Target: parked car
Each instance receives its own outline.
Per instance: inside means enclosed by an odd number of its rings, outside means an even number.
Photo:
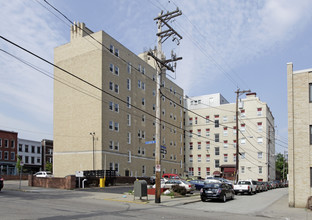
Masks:
[[[4,185],[4,182],[3,184],[4,180],[0,175],[0,191],[1,191]]]
[[[40,171],[36,173],[35,172],[34,176],[39,177],[52,177],[52,173],[49,171]]]
[[[180,176],[176,174],[175,174],[166,173],[162,175],[162,178],[169,179],[180,179]]]
[[[276,184],[272,181],[269,181],[269,182],[271,189],[275,189],[276,188]]]
[[[242,193],[247,193],[251,195],[252,194],[256,194],[257,192],[257,182],[252,180],[247,180],[243,181],[238,181],[238,183],[234,185],[234,188],[235,194]]]
[[[156,178],[155,176],[151,176],[150,179],[150,184],[153,185],[155,184]]]
[[[177,180],[173,179],[167,180],[164,179],[161,183],[161,188],[164,188],[171,189],[173,185],[178,185],[184,187],[188,193],[195,190],[195,186],[192,184],[186,181],[182,180]],[[153,185],[153,188],[157,187],[156,186],[156,185],[157,184]]]
[[[206,184],[200,191],[200,196],[202,201],[206,201],[209,199],[216,199],[226,202],[227,199],[234,199],[234,195],[235,193],[231,185],[224,183],[208,183],[210,184]]]
[[[257,185],[256,188],[257,193],[262,192],[264,191],[262,182],[256,181],[255,181]]]
[[[204,187],[205,183],[203,180],[192,180],[188,181],[188,182],[194,185],[196,190],[199,190]]]

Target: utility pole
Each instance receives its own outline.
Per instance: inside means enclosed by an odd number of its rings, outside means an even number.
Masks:
[[[156,132],[155,136],[156,140],[155,149],[155,164],[156,178],[155,199],[155,203],[161,203],[160,197],[161,193],[161,149],[160,145],[161,139],[161,123],[160,96],[161,92],[160,92],[162,80],[161,81],[162,74],[162,70],[164,67],[170,71],[174,72],[173,65],[170,65],[170,62],[174,62],[182,59],[181,57],[177,58],[173,53],[171,59],[167,60],[164,60],[162,54],[162,43],[166,41],[169,37],[173,35],[173,40],[179,42],[182,38],[168,23],[170,19],[182,15],[182,12],[177,8],[175,11],[164,14],[161,12],[158,17],[154,18],[154,20],[157,20],[157,30],[158,28],[157,35],[158,39],[157,52],[157,56],[154,55],[152,51],[148,51],[148,55],[154,58],[157,63],[157,68],[156,91]],[[166,30],[162,31],[162,26],[166,26]]]
[[[249,93],[250,91],[251,90],[246,90],[240,91],[240,89],[237,89],[237,91],[235,91],[236,95],[236,179],[235,177],[236,183],[237,183],[239,179],[239,137],[238,120],[239,113],[238,110],[238,100],[240,95],[245,93]]]

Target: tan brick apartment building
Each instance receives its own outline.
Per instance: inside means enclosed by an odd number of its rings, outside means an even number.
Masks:
[[[202,96],[192,97],[185,100],[186,105],[189,110],[185,115],[185,128],[186,132],[185,141],[185,159],[186,168],[189,176],[199,176],[203,178],[207,176],[217,175],[222,171],[224,176],[229,179],[233,179],[235,170],[236,160],[236,103],[229,103],[221,94],[203,95]],[[239,106],[239,146],[240,151],[239,170],[239,179],[252,179],[262,181],[275,180],[275,161],[274,156],[275,152],[274,129],[274,119],[271,112],[266,103],[259,100],[255,93],[246,94],[246,98],[241,99]]]
[[[288,99],[288,144],[289,188],[289,205],[293,207],[306,207],[308,196],[312,196],[312,116],[312,69],[293,71],[293,63],[287,63],[287,77]]]
[[[149,58],[145,55],[145,61],[133,53],[117,41],[102,31],[94,33],[82,23],[78,23],[79,28],[73,25],[71,29],[71,39],[69,43],[55,48],[55,64],[87,82],[86,83],[56,68],[54,72],[55,79],[54,88],[54,140],[53,167],[55,176],[63,176],[84,170],[113,169],[123,176],[152,176],[155,171],[155,144],[145,144],[145,142],[153,140],[155,132],[156,70],[148,64]],[[183,90],[163,75],[163,82],[161,108],[162,127],[161,132],[161,144],[167,148],[167,154],[162,154],[162,172],[182,174],[184,170],[183,157],[183,110],[179,105],[183,105]]]

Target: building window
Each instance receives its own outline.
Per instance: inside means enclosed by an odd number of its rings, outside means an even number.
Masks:
[[[198,119],[199,118],[195,117],[195,125],[199,124],[198,123]]]
[[[310,186],[312,189],[312,167],[310,167]]]
[[[9,159],[9,155],[8,151],[4,151],[4,160],[8,160]]]
[[[112,110],[113,110],[113,102],[110,101],[109,104],[109,109]]]
[[[257,108],[257,116],[262,116],[262,108]]]
[[[110,45],[110,52],[113,53],[114,53],[114,46],[112,45]]]
[[[131,97],[128,96],[127,99],[127,107],[130,108],[131,108]]]
[[[245,173],[245,166],[241,166],[241,173]]]
[[[13,162],[15,159],[15,152],[11,152],[11,158],[10,158]]]
[[[114,150],[119,151],[119,142],[115,142],[115,145]]]
[[[192,132],[194,131],[190,130],[189,131],[189,137],[192,137]]]
[[[210,120],[209,121],[209,116],[206,116],[206,124],[208,124]]]
[[[215,142],[219,142],[219,134],[215,134]]]
[[[23,145],[21,144],[19,144],[19,152],[22,152],[23,151],[22,148]]]
[[[119,163],[115,163],[115,170],[117,174],[119,171]]]
[[[262,174],[262,166],[259,166],[259,174]]]
[[[224,137],[228,136],[228,132],[227,127],[224,127],[223,136],[226,136]]]
[[[209,176],[210,176],[210,167],[206,167],[206,175]]]
[[[245,118],[245,110],[243,109],[241,109],[241,115],[240,113],[241,118]]]
[[[113,148],[114,142],[113,141],[109,141],[109,149],[113,150]]]
[[[31,153],[35,153],[35,146],[31,146]]]
[[[197,131],[197,135],[200,136],[201,136],[201,129],[198,129]]]
[[[127,67],[127,71],[130,75],[131,73],[131,63],[128,63]]]
[[[110,170],[114,170],[114,165],[111,161],[109,164],[109,168]]]
[[[131,115],[129,114],[127,114],[127,125],[130,126],[131,126]]]
[[[193,150],[193,143],[191,141],[189,144],[189,149],[192,150]]]
[[[112,92],[114,86],[112,85],[115,85],[111,82],[109,82],[109,88]]]
[[[118,93],[119,93],[119,87],[116,83],[115,85],[115,92]]]
[[[28,147],[30,146],[26,145],[25,146],[25,152],[29,152]]]
[[[262,122],[259,122],[257,123],[258,127],[258,131],[260,132],[264,131],[263,130]]]
[[[109,130],[113,130],[113,121],[109,121]],[[25,147],[25,152],[26,150],[26,145]],[[27,148],[28,150],[28,147]],[[28,152],[28,151],[27,150],[27,152]]]
[[[206,150],[209,150],[210,148],[210,142],[208,140],[206,143]]]
[[[128,151],[128,163],[131,163],[131,151]]]
[[[9,147],[9,142],[6,138],[4,141],[4,147],[7,148]]]
[[[258,143],[261,144],[263,143],[263,138],[262,137],[258,137],[257,140]]]
[[[201,142],[198,142],[198,150],[201,150]]]
[[[210,129],[206,129],[206,136],[209,137],[210,135]]]
[[[127,88],[130,92],[131,90],[131,79],[127,78]]]
[[[220,164],[219,159],[217,160],[215,160],[215,168],[219,168]]]
[[[310,125],[310,145],[312,145],[312,125]]]
[[[262,152],[258,152],[258,158],[261,159],[263,158],[263,153]]]
[[[156,105],[154,103],[152,107],[152,108],[154,112],[156,108]]]
[[[110,64],[109,68],[111,73],[112,71],[113,73],[114,67],[114,65],[112,64]]]
[[[11,148],[15,148],[15,141],[13,140],[11,140]]]
[[[37,149],[37,153],[40,154],[41,153],[41,149],[38,145]]]
[[[145,103],[145,98],[142,98],[142,104],[144,107]]]
[[[228,162],[228,154],[224,154],[224,162]]]
[[[115,48],[115,56],[119,57],[119,50]]]
[[[201,176],[201,169],[202,168],[198,167],[198,176]]]
[[[233,161],[236,162],[236,154],[233,154]]]
[[[193,155],[189,155],[189,162],[193,162]]]
[[[29,157],[27,156],[25,156],[25,163],[28,164],[29,162]]]
[[[215,120],[215,128],[219,127],[219,120]]]
[[[228,148],[228,141],[226,140],[224,140],[224,146],[223,144],[224,148]]]
[[[215,154],[216,156],[220,155],[220,151],[219,147],[215,147]]]
[[[189,167],[188,175],[190,176],[194,176],[194,168],[193,167]]]
[[[199,155],[201,154],[197,155],[198,161],[196,162],[201,162],[201,155]]]
[[[127,134],[127,143],[130,144],[131,144],[131,133],[129,131]]]
[[[115,103],[115,112],[119,112],[119,104]]]
[[[0,147],[2,147],[2,139],[0,137]]]
[[[246,131],[245,124],[241,124],[241,130],[239,131],[244,132]]]
[[[210,154],[207,154],[206,157],[206,162],[210,162]]]
[[[227,116],[223,116],[223,122],[227,122],[228,120]]]
[[[241,144],[246,144],[246,139],[244,138],[241,139]]]
[[[245,152],[242,152],[241,155],[241,159],[245,159]]]

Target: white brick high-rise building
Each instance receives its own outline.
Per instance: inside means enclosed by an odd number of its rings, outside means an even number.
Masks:
[[[196,176],[204,178],[207,176],[222,176],[229,179],[234,179],[236,163],[236,103],[230,103],[220,94],[213,94],[188,98],[185,102],[188,110],[185,115],[185,127],[186,131],[185,140],[185,158],[186,168],[189,176]],[[262,181],[266,181],[275,179],[275,163],[274,156],[275,152],[274,129],[274,119],[271,112],[266,103],[259,100],[255,93],[248,93],[245,98],[240,100],[239,105],[239,150],[240,154],[239,167],[239,179],[252,179]]]

